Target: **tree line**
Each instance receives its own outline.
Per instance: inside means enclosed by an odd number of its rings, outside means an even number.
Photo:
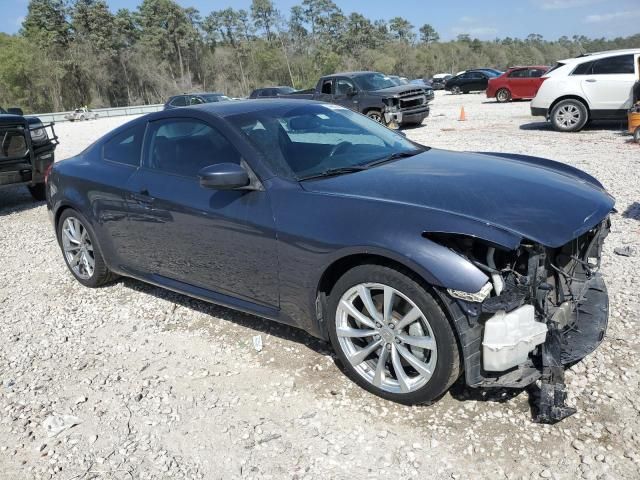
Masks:
[[[0,34],[0,106],[20,106],[31,112],[64,111],[83,104],[96,107],[160,103],[171,95],[188,91],[221,91],[232,96],[246,96],[254,87],[274,85],[290,85],[296,88],[310,88],[321,75],[343,70],[373,70],[415,78],[428,78],[436,73],[451,72],[477,67],[493,67],[503,69],[515,64],[552,64],[557,60],[587,52],[640,46],[640,33],[627,38],[593,39],[582,36],[566,37],[551,41],[533,33],[524,39],[510,38],[482,41],[464,34],[451,41],[441,41],[438,32],[430,25],[414,26],[406,18],[396,17],[386,20],[372,20],[359,13],[346,14],[331,0],[304,0],[286,12],[280,12],[271,0],[253,0],[249,10],[228,8],[203,14],[194,8],[183,8],[172,0],[142,0],[136,10],[121,9],[112,14],[106,0],[31,0],[21,29],[17,35]]]

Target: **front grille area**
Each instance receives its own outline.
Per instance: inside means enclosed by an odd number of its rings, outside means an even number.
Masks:
[[[400,108],[403,109],[414,108],[422,105],[427,101],[423,94],[422,95],[409,98],[401,98],[400,103]]]

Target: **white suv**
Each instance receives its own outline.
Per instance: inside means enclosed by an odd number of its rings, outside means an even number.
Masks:
[[[531,113],[535,116],[544,116],[551,121],[555,129],[561,131],[579,131],[590,120],[612,120],[625,119],[627,110],[631,107],[633,85],[640,77],[640,48],[596,53],[561,61],[544,75],[544,81],[531,103]]]

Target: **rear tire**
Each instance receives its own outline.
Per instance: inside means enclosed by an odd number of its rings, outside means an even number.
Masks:
[[[634,133],[634,141],[639,144],[640,144],[640,127],[637,127]]]
[[[550,117],[552,125],[556,131],[567,132],[575,132],[580,130],[585,126],[589,119],[589,115],[587,107],[581,101],[574,99],[567,99],[557,103],[553,108]]]
[[[456,337],[449,321],[434,297],[412,273],[380,265],[359,265],[345,273],[334,285],[328,299],[328,327],[330,339],[345,374],[362,388],[383,398],[406,405],[420,404],[432,402],[444,394],[460,375],[460,358]],[[371,299],[369,306],[375,310],[375,314],[371,314],[366,302],[367,297]]]
[[[72,209],[66,209],[61,215],[58,221],[57,228],[58,241],[66,264],[69,270],[79,283],[87,287],[94,288],[102,286],[114,280],[117,276],[108,269],[105,262],[94,232],[86,218],[78,212]],[[92,262],[94,268],[89,268]]]
[[[500,88],[496,93],[496,99],[498,103],[505,103],[510,101],[512,97],[511,93],[508,89],[504,88]]]
[[[46,200],[46,185],[43,183],[39,183],[32,186],[28,186],[28,188],[33,198],[37,201],[42,201]]]

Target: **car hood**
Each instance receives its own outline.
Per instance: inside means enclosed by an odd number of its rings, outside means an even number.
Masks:
[[[360,172],[302,182],[303,188],[316,193],[354,197],[419,207],[452,217],[451,228],[455,228],[456,219],[460,220],[461,230],[449,232],[481,237],[487,226],[507,232],[513,237],[530,240],[549,247],[559,247],[596,226],[612,211],[615,201],[596,179],[577,169],[554,161],[524,155],[457,152],[431,149],[415,156],[391,162]],[[429,224],[417,226],[426,232],[431,231]]]
[[[401,85],[373,91],[369,91],[368,94],[377,96],[388,97],[399,96],[406,93],[414,91],[417,95],[426,88],[421,86],[415,85]]]

